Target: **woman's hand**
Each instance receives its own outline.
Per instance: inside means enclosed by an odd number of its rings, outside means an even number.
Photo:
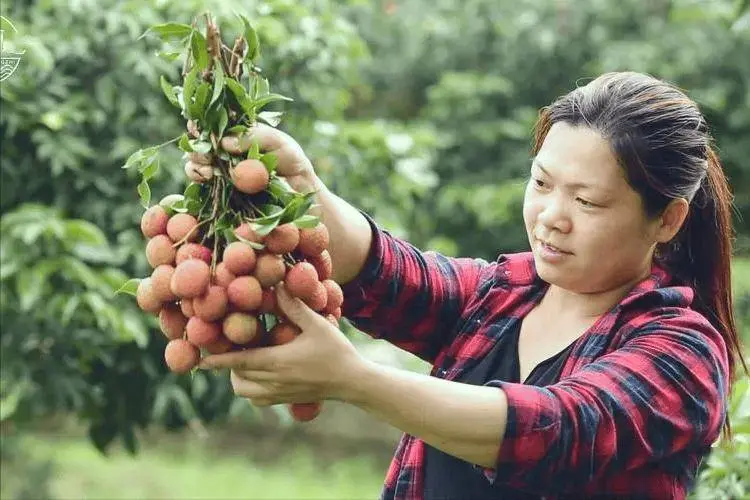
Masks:
[[[328,399],[345,400],[366,361],[341,331],[301,301],[288,293],[281,282],[276,286],[278,306],[288,319],[302,330],[300,335],[289,343],[277,346],[253,348],[247,350],[208,356],[200,363],[199,368],[206,369],[229,368],[231,372],[231,382],[236,395],[247,398],[256,406],[263,406],[287,403],[309,403]]]
[[[242,155],[247,152],[253,143],[257,142],[262,153],[269,153],[274,155],[278,158],[276,173],[287,181],[292,188],[299,192],[309,192],[318,189],[321,183],[314,171],[312,164],[300,145],[289,135],[277,129],[262,123],[256,123],[240,136],[236,135],[228,135],[223,137],[221,141],[221,148],[233,155]],[[186,175],[194,182],[205,182],[210,179],[213,174],[212,163],[214,159],[211,154],[189,153],[189,160],[185,166]]]

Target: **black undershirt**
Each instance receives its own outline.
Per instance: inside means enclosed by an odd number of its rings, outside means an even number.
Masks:
[[[473,467],[470,463],[447,454],[425,443],[424,500],[498,500],[539,500],[540,496],[527,493],[499,484],[491,485],[479,469]],[[460,377],[455,381],[476,385],[482,385],[491,380],[499,380],[515,383],[520,383],[518,352],[518,340],[522,321],[514,322],[513,329],[504,333],[498,342],[479,364]],[[524,383],[528,385],[544,386],[556,383],[573,344],[571,343],[567,348],[537,365]]]

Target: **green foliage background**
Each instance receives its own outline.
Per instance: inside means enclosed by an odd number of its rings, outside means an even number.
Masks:
[[[162,363],[164,341],[153,318],[140,313],[131,298],[112,294],[128,277],[148,274],[140,232],[137,173],[120,168],[130,153],[179,135],[185,125],[159,89],[159,76],[178,82],[179,66],[155,55],[161,44],[152,39],[136,40],[150,25],[170,21],[189,23],[195,15],[210,9],[226,32],[240,29],[233,12],[241,12],[253,20],[262,42],[261,64],[274,90],[296,100],[278,109],[289,112],[280,126],[300,141],[330,188],[421,248],[492,259],[500,252],[526,249],[521,214],[523,179],[529,161],[530,133],[538,108],[602,71],[627,69],[648,72],[678,84],[699,102],[709,119],[736,197],[737,251],[734,279],[737,314],[746,342],[750,336],[750,143],[750,12],[747,1],[621,0],[615,9],[609,0],[462,0],[303,1],[283,0],[243,1],[51,0],[3,2],[0,14],[13,21],[18,33],[4,41],[25,52],[17,71],[0,85],[0,174],[0,308],[2,360],[0,367],[1,422],[18,426],[53,414],[70,414],[89,426],[92,442],[103,451],[116,439],[137,451],[136,429],[153,426],[177,429],[198,421],[216,424],[248,409],[233,400],[226,377],[200,372],[192,378],[169,375]],[[750,493],[750,391],[746,380],[737,385],[733,401],[735,447],[724,442],[705,467],[697,494],[702,498],[740,497]],[[185,188],[181,154],[176,147],[162,152],[162,169],[152,184],[153,200]]]

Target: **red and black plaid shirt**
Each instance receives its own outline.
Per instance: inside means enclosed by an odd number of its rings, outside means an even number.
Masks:
[[[502,389],[508,398],[507,426],[494,469],[479,468],[489,482],[499,482],[549,498],[585,498],[607,495],[654,499],[683,498],[692,485],[700,462],[719,435],[726,416],[728,391],[728,365],[726,345],[716,329],[701,315],[690,308],[694,293],[692,288],[670,284],[670,275],[655,265],[651,277],[643,281],[576,342],[555,385],[539,387],[496,380],[484,384]],[[432,375],[451,381],[491,350],[499,328],[492,328],[493,324],[526,315],[541,299],[546,284],[537,277],[531,253],[501,255],[493,262],[468,258],[450,258],[434,252],[424,252],[384,231],[365,213],[373,229],[373,243],[366,264],[358,277],[345,285],[344,315],[361,331],[385,340],[433,364]],[[389,468],[381,499],[423,499],[424,441],[404,433]]]

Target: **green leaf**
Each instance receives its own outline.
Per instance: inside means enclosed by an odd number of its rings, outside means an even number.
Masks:
[[[271,93],[255,101],[254,105],[257,110],[268,104],[272,102],[281,101],[286,101],[291,102],[294,100],[281,94]]]
[[[190,143],[193,150],[198,153],[207,153],[211,152],[212,148],[212,144],[207,141],[195,140],[191,140]]]
[[[96,245],[104,246],[108,244],[107,239],[103,231],[97,226],[89,221],[77,219],[78,220],[67,220],[63,222],[66,241],[75,242],[81,242]]]
[[[245,133],[248,129],[248,127],[244,125],[236,125],[226,130],[227,135],[240,135]]]
[[[279,225],[279,218],[265,223],[257,223],[252,225],[253,229],[257,235],[262,236],[266,236],[274,229]]]
[[[185,189],[183,194],[185,199],[192,200],[200,200],[200,196],[202,185],[198,183],[192,182]]]
[[[265,166],[267,171],[271,174],[275,173],[278,163],[278,158],[275,154],[271,153],[266,153],[259,159]]]
[[[80,296],[70,296],[67,300],[62,312],[60,319],[62,326],[67,326],[80,303]]]
[[[142,348],[148,347],[149,339],[149,332],[138,316],[127,314],[120,315],[121,320],[119,326],[120,337],[126,341],[135,341],[138,346]]]
[[[156,159],[149,162],[142,172],[143,180],[148,180],[154,177],[159,171],[160,163],[158,159]]]
[[[248,45],[246,56],[246,60],[251,61],[255,61],[260,55],[260,44],[258,35],[256,31],[252,26],[247,17],[241,14],[238,14],[244,25],[244,37]]]
[[[222,106],[219,111],[220,115],[219,116],[218,131],[217,135],[219,139],[223,137],[224,131],[228,124],[229,118],[228,114],[225,108]]]
[[[204,71],[208,68],[209,56],[207,49],[207,43],[205,37],[198,31],[193,31],[191,35],[191,54],[199,70]]]
[[[140,198],[141,204],[145,209],[149,208],[150,201],[151,195],[151,191],[147,181],[147,179],[143,179],[139,184],[137,188],[138,193]]]
[[[180,108],[180,104],[177,98],[177,96],[173,87],[167,80],[163,75],[160,78],[160,85],[163,92],[165,96],[166,96],[170,103],[179,108]]]
[[[209,102],[209,107],[216,103],[221,95],[225,87],[225,77],[222,64],[217,58],[214,58],[214,76],[213,91],[212,96]]]
[[[132,295],[136,297],[137,289],[141,281],[141,278],[133,278],[125,282],[115,293],[115,295],[122,293],[126,293]]]
[[[137,40],[139,40],[151,33],[154,33],[160,36],[163,40],[178,39],[183,39],[190,35],[194,30],[190,25],[170,22],[153,26],[146,30]]]
[[[289,190],[286,184],[277,177],[273,177],[270,181],[267,190],[269,193],[285,205],[289,204],[294,198],[294,192]]]
[[[192,152],[194,151],[191,144],[190,143],[190,139],[186,131],[185,133],[183,133],[179,140],[178,145],[179,149],[180,149],[185,152]]]
[[[187,101],[188,110],[190,118],[199,119],[203,119],[205,113],[208,100],[208,94],[210,90],[210,84],[207,82],[201,82],[198,86],[195,92],[193,101]]]
[[[194,66],[188,73],[185,77],[183,91],[183,99],[185,106],[189,116],[190,114],[190,107],[193,100],[194,95],[198,87],[199,81],[198,69]]]
[[[12,416],[16,412],[18,405],[22,399],[26,391],[31,385],[28,379],[23,379],[16,383],[11,384],[12,388],[8,394],[3,394],[0,403],[0,421],[4,421]]]
[[[300,217],[293,221],[296,226],[300,228],[313,228],[317,226],[319,222],[319,217],[307,214]]]
[[[183,194],[171,194],[167,195],[160,200],[159,205],[163,207],[164,209],[169,210],[176,204],[184,201],[185,197]]]
[[[159,57],[169,62],[173,62],[183,53],[179,51],[157,51],[156,53],[157,57]]]
[[[259,159],[261,158],[260,147],[258,141],[253,141],[248,150],[246,158],[249,159]]]
[[[247,116],[252,119],[255,114],[255,108],[252,100],[242,85],[233,78],[226,78],[226,87],[231,91],[240,107]]]
[[[258,114],[258,118],[273,127],[278,126],[284,113],[280,112],[263,111]]]

